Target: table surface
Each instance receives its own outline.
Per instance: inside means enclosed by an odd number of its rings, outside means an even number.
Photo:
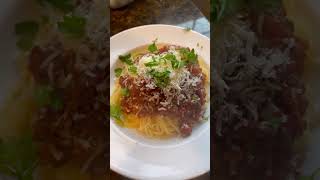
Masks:
[[[111,36],[116,34],[124,30],[132,28],[138,26],[152,24],[166,24],[179,26],[192,29],[209,37],[210,37],[210,24],[206,18],[197,7],[193,4],[191,0],[135,0],[134,2],[125,7],[119,9],[111,10],[110,13],[110,26]],[[127,180],[128,178],[123,177],[116,173],[111,171],[111,180]],[[210,175],[208,173],[193,180],[205,180],[210,179]]]
[[[111,10],[110,15],[110,24],[111,36],[120,32],[127,29],[138,26],[150,24],[166,24],[179,26],[183,27],[190,28],[205,35],[209,37],[210,35],[210,25],[207,19],[195,5],[189,0],[135,0],[133,3],[121,9]]]

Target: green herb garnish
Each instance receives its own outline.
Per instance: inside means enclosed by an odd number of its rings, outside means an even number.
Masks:
[[[166,54],[166,56],[165,54],[164,59],[171,61],[176,60],[176,56],[174,54],[170,53]]]
[[[154,40],[152,44],[148,46],[148,51],[152,53],[154,53],[158,51],[158,49],[156,45],[156,43],[157,39],[155,40]]]
[[[37,88],[35,92],[35,97],[37,102],[39,106],[45,106],[49,105],[52,108],[56,110],[59,110],[63,108],[63,102],[61,98],[55,93],[53,88],[49,86],[41,86]]]
[[[163,88],[167,86],[170,82],[170,74],[171,72],[169,70],[165,70],[161,72],[162,71],[157,71],[154,69],[152,69],[149,73],[155,81],[157,86],[161,88]]]
[[[116,105],[111,105],[110,108],[110,114],[113,119],[114,117],[115,122],[120,126],[123,126],[123,121],[121,119],[121,114],[122,114],[120,106]]]
[[[183,48],[179,50],[181,51],[180,52],[182,60],[186,62],[188,64],[196,64],[198,59],[198,55],[195,52],[193,48],[191,51],[187,48]]]
[[[79,38],[85,35],[86,27],[86,19],[82,17],[71,15],[66,15],[65,17],[64,15],[63,21],[58,22],[58,28],[60,31],[73,38]]]
[[[129,66],[128,69],[129,72],[136,75],[137,73],[137,67],[136,67],[132,65],[133,66]]]
[[[74,9],[74,5],[72,4],[72,0],[38,0],[38,2],[42,5],[44,5],[46,3],[50,4],[50,5],[59,10],[65,12],[70,12]]]
[[[126,97],[130,95],[129,89],[127,88],[121,88],[121,92],[120,90],[122,96]]]
[[[24,21],[26,22],[21,22],[16,24],[15,27],[15,33],[18,37],[18,40],[16,44],[20,49],[26,51],[32,48],[34,41],[39,30],[39,26],[37,22],[33,21]]]
[[[181,61],[179,61],[177,60],[175,55],[171,53],[167,54],[164,56],[164,59],[169,60],[171,63],[173,69],[177,69],[183,67],[184,65],[185,64]]]
[[[114,70],[115,74],[116,77],[120,77],[122,73],[123,69],[121,68],[117,68]]]
[[[36,149],[32,139],[31,135],[26,135],[21,138],[14,138],[9,140],[1,141],[0,144],[0,172],[6,175],[15,177],[19,180],[33,180],[33,172],[37,164]]]
[[[133,63],[131,59],[131,54],[130,53],[125,55],[120,55],[119,58],[121,61],[129,65],[133,65]]]
[[[147,67],[151,67],[160,65],[159,64],[159,61],[155,61],[157,60],[153,57],[152,56],[152,61],[145,63],[143,64]]]

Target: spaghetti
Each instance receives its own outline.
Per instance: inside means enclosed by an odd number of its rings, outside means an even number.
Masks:
[[[186,136],[190,135],[194,126],[199,123],[203,117],[207,100],[206,93],[208,70],[203,67],[204,63],[200,63],[197,55],[192,49],[171,45],[159,45],[159,50],[155,42],[148,46],[119,57],[120,62],[114,72],[118,78],[116,82],[116,87],[111,98],[111,115],[117,124],[126,128],[131,128],[144,135],[151,138],[168,138],[176,136]]]

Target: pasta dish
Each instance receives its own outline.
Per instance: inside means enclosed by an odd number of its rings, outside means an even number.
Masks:
[[[192,132],[192,129],[200,122],[205,119],[204,114],[208,97],[206,88],[208,84],[208,69],[193,49],[167,44],[156,44],[155,40],[151,45],[142,47],[132,51],[131,53],[119,56],[119,62],[115,70],[116,80],[116,87],[111,98],[111,115],[117,124],[124,127],[135,129],[142,134],[148,137],[157,138],[166,138],[176,136],[188,137]]]

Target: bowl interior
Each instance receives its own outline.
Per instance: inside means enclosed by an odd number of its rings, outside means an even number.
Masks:
[[[205,63],[209,66],[210,62],[210,50],[209,39],[195,32],[191,31],[186,31],[182,28],[172,26],[164,25],[150,25],[131,29],[118,34],[112,37],[110,42],[111,46],[110,52],[110,97],[114,89],[115,77],[114,70],[116,66],[116,62],[118,58],[118,56],[129,52],[133,49],[138,47],[152,43],[153,40],[158,39],[158,43],[172,44],[187,47],[194,48],[197,53],[204,59]],[[170,148],[180,146],[193,140],[200,136],[204,132],[209,130],[210,122],[208,121],[200,124],[193,129],[191,136],[186,138],[178,137],[166,139],[151,139],[139,134],[134,130],[120,127],[116,125],[112,120],[110,126],[113,130],[121,136],[135,143],[154,148]],[[210,107],[208,106],[206,113],[210,114],[209,111]],[[210,94],[208,89],[208,94]]]

